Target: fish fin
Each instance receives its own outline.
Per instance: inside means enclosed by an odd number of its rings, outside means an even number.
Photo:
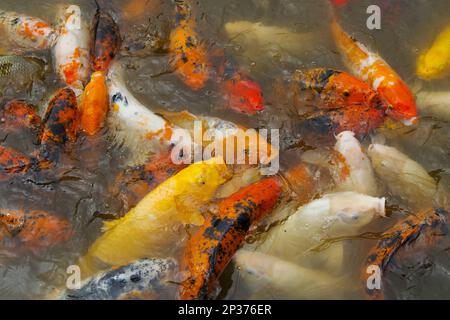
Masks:
[[[25,215],[23,212],[19,211],[3,211],[3,209],[0,213],[0,222],[12,236],[14,236],[18,234],[23,228],[25,224]]]
[[[125,217],[122,217],[122,218],[114,220],[108,221],[104,221],[103,224],[102,231],[105,232],[109,231],[113,229],[118,225],[122,223],[122,222]],[[130,212],[133,210],[134,210],[133,208]]]

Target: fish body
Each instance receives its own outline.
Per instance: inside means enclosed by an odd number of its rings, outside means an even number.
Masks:
[[[127,265],[112,269],[94,276],[84,281],[80,289],[65,290],[58,298],[68,300],[100,300],[157,299],[167,291],[168,281],[173,281],[175,277],[175,272],[177,268],[177,264],[175,260],[171,259],[141,259]]]
[[[101,266],[111,266],[127,264],[134,260],[149,257],[163,257],[173,254],[186,235],[177,231],[186,224],[200,225],[205,221],[199,212],[200,207],[210,201],[218,187],[230,178],[230,173],[227,167],[220,159],[215,158],[208,161],[194,163],[159,185],[143,199],[121,219],[105,223],[104,232],[89,249],[86,255],[81,259],[80,264],[84,275],[88,276],[93,271],[99,270]]]
[[[10,87],[16,91],[30,88],[34,81],[41,79],[44,73],[44,63],[38,59],[18,56],[0,56],[0,96]]]
[[[374,169],[376,173],[385,183],[390,191],[394,194],[404,199],[409,203],[421,206],[432,203],[434,197],[437,191],[437,186],[436,182],[421,165],[396,149],[395,148],[379,144],[372,144],[368,149],[368,155],[370,158]]]
[[[377,289],[371,288],[367,285],[370,275],[367,271],[369,267],[375,266],[379,268],[382,276],[392,260],[398,252],[400,248],[406,245],[411,244],[421,235],[430,230],[434,230],[434,235],[448,234],[447,218],[448,214],[444,209],[429,209],[418,212],[416,215],[411,215],[404,218],[399,221],[392,227],[383,233],[380,239],[374,247],[370,250],[362,270],[363,270],[362,277],[364,290],[368,297],[372,299],[381,299],[384,297],[382,281],[381,288]],[[432,237],[427,240],[431,244],[434,240]]]
[[[352,191],[373,196],[377,195],[377,185],[374,172],[369,158],[365,155],[359,142],[355,137],[354,133],[350,131],[343,131],[335,137],[337,141],[334,149],[337,153],[335,159],[335,165],[334,178],[338,191]]]
[[[0,26],[4,28],[7,36],[10,41],[21,48],[28,50],[43,50],[51,48],[55,43],[57,41],[58,35],[57,31],[46,22],[38,18],[28,16],[14,12],[0,11]]]
[[[68,221],[62,218],[50,214],[44,211],[36,210],[26,211],[18,210],[0,209],[0,240],[3,240],[5,246],[18,251],[31,251],[36,252],[43,251],[54,245],[67,241],[73,234],[71,227]]]
[[[108,126],[116,145],[125,145],[137,159],[133,162],[143,163],[146,159],[150,150],[155,152],[159,149],[168,147],[172,142],[173,127],[168,121],[157,115],[137,100],[127,88],[123,80],[121,65],[113,64],[108,74],[107,83],[109,93],[110,105],[110,111],[107,120]]]
[[[179,297],[184,300],[199,299],[205,299],[213,292],[216,282],[244,240],[251,225],[272,211],[278,201],[282,191],[280,181],[276,178],[267,178],[246,187],[220,202],[218,206],[218,214],[208,218],[206,222],[189,240],[185,249],[180,269],[188,274],[180,288]]]
[[[446,77],[450,74],[450,26],[447,26],[436,38],[434,42],[430,48],[419,56],[417,62],[416,72],[419,77],[426,80],[438,79]]]
[[[271,228],[262,243],[258,245],[257,251],[269,254],[296,263],[300,263],[307,252],[317,246],[323,241],[327,239],[345,235],[346,236],[358,234],[362,228],[368,224],[377,216],[385,216],[385,199],[372,197],[354,192],[339,192],[341,193],[326,194],[321,198],[313,201],[299,208],[296,212],[291,215],[282,223]]]
[[[81,128],[87,135],[92,136],[98,133],[103,126],[106,119],[109,107],[109,100],[108,89],[106,83],[106,78],[105,73],[101,71],[92,73],[90,82],[87,85],[84,90],[80,105],[80,122]]]
[[[122,41],[119,28],[113,18],[107,13],[99,11],[96,15],[94,29],[95,30],[94,43],[91,54],[91,59],[94,71],[101,71],[106,72],[109,66],[119,51]]]
[[[23,176],[31,170],[39,170],[39,162],[36,158],[31,158],[21,153],[14,149],[0,146],[0,181],[5,180],[11,177],[16,176]]]
[[[334,276],[325,272],[300,266],[288,261],[262,253],[239,249],[233,259],[239,273],[239,277],[238,286],[242,286],[242,282],[251,290],[250,299],[269,299],[273,297],[280,299],[337,299],[344,283],[343,279]]]
[[[40,134],[42,127],[42,121],[40,117],[36,112],[35,108],[31,105],[24,101],[20,100],[13,100],[8,102],[0,113],[0,126],[4,131],[8,132],[13,131],[30,130],[33,134],[37,136]]]
[[[419,110],[422,114],[431,115],[439,119],[443,119],[450,122],[450,91],[435,91],[437,92],[429,91],[421,91],[417,93],[417,102]]]
[[[401,78],[381,57],[374,53],[369,51],[365,46],[354,39],[344,31],[334,18],[331,28],[337,46],[341,52],[353,73],[369,83],[380,95],[387,102],[388,106],[387,112],[389,116],[396,120],[403,121],[408,124],[410,124],[417,120],[417,109],[414,96],[406,84]]]
[[[90,43],[91,41],[88,28],[86,24],[82,19],[81,10],[79,6],[71,5],[64,12],[62,24],[59,31],[60,35],[53,49],[53,55],[55,63],[55,68],[64,82],[68,85],[79,90],[83,89],[84,85],[88,79],[90,71]]]
[[[182,81],[193,90],[198,90],[204,87],[209,78],[211,65],[208,57],[206,45],[201,42],[196,31],[196,24],[191,11],[191,5],[183,1],[176,1],[176,25],[170,35],[169,49],[171,54],[171,63],[175,69],[175,73],[178,74]]]

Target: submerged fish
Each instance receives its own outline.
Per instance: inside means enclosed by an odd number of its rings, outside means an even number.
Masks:
[[[180,268],[181,272],[186,272],[186,278],[181,285],[179,293],[181,300],[206,299],[212,293],[218,279],[244,240],[249,230],[250,226],[272,211],[279,199],[282,192],[281,182],[276,178],[267,178],[246,187],[220,202],[218,206],[218,214],[209,217],[205,223],[189,240],[186,246]]]
[[[14,149],[0,146],[0,181],[16,176],[23,176],[29,172],[38,171],[40,170],[40,162],[35,158],[31,158],[25,155]]]
[[[416,72],[419,77],[426,80],[438,79],[443,78],[450,75],[450,26],[447,26],[436,38],[430,49],[420,55],[417,61],[417,70]]]
[[[14,12],[8,12],[0,10],[0,27],[4,28],[9,41],[24,49],[29,50],[37,49],[42,50],[51,48],[55,43],[58,37],[58,32],[46,22],[38,18],[28,16]]]
[[[81,98],[80,109],[80,122],[81,128],[87,135],[91,136],[97,134],[104,125],[107,115],[109,107],[109,102],[108,89],[106,83],[106,77],[103,71],[97,71],[92,74],[91,79],[87,86],[85,88]]]
[[[94,33],[94,44],[91,53],[91,58],[94,71],[101,71],[106,72],[109,66],[119,51],[122,41],[119,28],[113,18],[107,13],[100,11],[98,11],[95,17]]]
[[[64,82],[68,85],[79,90],[83,89],[84,85],[88,79],[90,71],[90,39],[88,27],[82,18],[80,6],[72,5],[66,9],[62,18],[62,23],[59,31],[60,35],[53,49],[53,53],[55,68]]]
[[[414,161],[404,154],[392,147],[379,144],[372,144],[368,149],[368,154],[371,160],[376,173],[385,183],[388,189],[394,194],[401,197],[409,203],[420,206],[430,206],[437,192],[437,183],[420,164]]]
[[[44,211],[36,210],[26,211],[18,210],[0,209],[0,239],[2,243],[2,247],[7,247],[19,252],[24,251],[30,251],[35,252],[47,250],[49,247],[68,240],[73,234],[70,224],[64,219],[50,214]]]
[[[406,84],[396,72],[380,57],[376,54],[370,51],[362,44],[358,42],[345,32],[334,18],[331,25],[331,29],[337,46],[341,52],[352,72],[370,84],[381,96],[388,104],[387,114],[396,120],[401,120],[408,124],[410,124],[417,120],[417,110],[414,96]]]
[[[191,5],[187,1],[180,0],[175,3],[176,7],[175,20],[176,25],[170,35],[170,43],[169,48],[171,55],[171,63],[175,69],[176,74],[178,74],[184,83],[192,89],[197,90],[202,89],[208,80],[210,75],[210,62],[208,58],[206,45],[201,42],[196,31],[195,17],[192,16]]]
[[[106,266],[114,266],[127,264],[134,260],[149,257],[163,257],[170,256],[176,252],[176,248],[182,244],[187,235],[176,231],[188,224],[200,225],[205,221],[199,211],[201,207],[211,200],[218,187],[230,178],[230,173],[226,165],[218,157],[207,161],[195,163],[184,169],[161,184],[151,192],[122,218],[117,220],[105,223],[104,232],[89,249],[85,256],[79,262],[85,277]]]
[[[427,115],[431,115],[438,119],[443,119],[450,122],[450,91],[431,91],[429,92],[425,91],[421,91],[417,93],[417,102],[420,112]]]
[[[364,291],[371,299],[380,299],[384,297],[384,287],[381,281],[381,288],[369,288],[368,283],[368,278],[371,274],[367,272],[368,268],[375,266],[379,268],[381,272],[382,277],[391,261],[398,252],[400,248],[406,245],[411,244],[421,235],[426,233],[428,229],[434,230],[433,236],[426,240],[431,244],[436,236],[448,234],[448,229],[447,220],[448,212],[441,208],[439,209],[428,209],[417,213],[417,215],[410,215],[396,223],[394,226],[384,232],[375,247],[370,250],[362,270],[362,276]]]
[[[236,272],[239,272],[238,289],[242,288],[242,283],[250,289],[249,299],[270,299],[274,298],[279,299],[338,299],[345,283],[344,279],[332,275],[325,272],[310,268],[306,268],[267,254],[239,249],[233,259],[236,264]]]
[[[34,107],[26,102],[21,100],[13,100],[8,102],[0,112],[0,127],[3,132],[20,132],[23,130],[30,130],[35,136],[39,136],[42,128],[42,121],[40,117],[37,113]]]
[[[372,197],[354,192],[342,192],[340,193],[326,194],[322,198],[313,201],[301,207],[285,221],[269,230],[262,243],[257,246],[257,251],[269,254],[296,263],[300,263],[308,251],[319,245],[324,240],[340,236],[344,236],[356,235],[361,229],[372,221],[377,216],[385,216],[385,199]]]
[[[130,162],[141,164],[146,160],[149,152],[158,152],[160,148],[167,149],[172,144],[179,141],[172,141],[173,127],[168,121],[157,115],[137,100],[127,88],[124,82],[122,72],[122,68],[118,62],[112,65],[109,72],[107,80],[111,109],[107,118],[109,131],[113,138],[113,142],[117,145],[123,145],[129,149],[134,161]]]
[[[355,137],[354,133],[350,131],[345,131],[336,136],[337,141],[334,149],[336,153],[333,176],[337,186],[337,190],[342,191],[352,191],[373,196],[377,195],[378,191],[375,177],[370,159],[365,155],[359,142]]]
[[[44,74],[44,64],[40,59],[17,56],[0,56],[0,96],[4,94],[4,92],[10,88],[16,91],[31,88],[33,82],[42,78]]]
[[[174,280],[177,269],[177,264],[175,260],[171,259],[141,259],[127,265],[116,268],[99,274],[83,282],[80,289],[65,290],[58,299],[71,300],[149,300],[169,298],[168,293],[168,282]]]

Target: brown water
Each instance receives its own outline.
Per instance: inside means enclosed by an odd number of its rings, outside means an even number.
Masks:
[[[128,86],[138,99],[153,109],[176,111],[188,110],[195,114],[212,115],[250,127],[281,128],[282,166],[284,170],[297,161],[303,150],[297,146],[291,129],[295,121],[285,109],[273,87],[275,82],[288,76],[296,69],[323,67],[346,70],[328,32],[329,8],[326,1],[310,0],[233,0],[225,1],[209,0],[199,1],[196,11],[199,31],[210,49],[225,48],[226,55],[232,58],[262,86],[266,100],[266,109],[260,115],[251,117],[229,112],[219,92],[210,84],[196,93],[186,88],[168,66],[167,39],[173,19],[173,3],[167,0],[132,21],[124,18],[121,10],[130,0],[114,0],[110,7],[119,21],[124,39],[124,47],[120,59],[128,68]],[[112,148],[106,139],[101,139],[96,157],[81,140],[78,147],[65,157],[64,164],[54,175],[36,181],[0,183],[0,207],[41,209],[68,218],[76,231],[76,236],[67,243],[50,249],[46,252],[12,258],[10,252],[0,249],[0,298],[32,299],[45,297],[53,288],[64,286],[67,266],[76,262],[100,233],[101,221],[93,218],[95,212],[104,210],[110,205],[107,188],[124,166],[125,151]],[[429,46],[431,38],[450,22],[450,1],[354,0],[353,5],[339,11],[348,31],[353,32],[360,41],[377,50],[398,72],[411,87],[429,90],[450,90],[450,78],[428,83],[419,81],[415,74],[415,61],[420,51]],[[387,296],[391,299],[450,298],[450,246],[447,240],[447,245],[427,249],[406,257],[389,269],[386,277],[389,285]],[[387,144],[396,146],[436,175],[442,185],[447,187],[450,180],[449,156],[450,152],[450,127],[447,121],[427,116],[422,120],[419,128],[410,132],[391,132],[387,137]],[[224,29],[224,23],[240,20],[257,22],[289,29],[300,34],[315,33],[298,46],[284,47],[266,45],[259,48],[258,43],[229,39]],[[346,272],[355,282],[348,282],[348,288],[329,288],[342,298],[361,298],[359,277],[362,261],[375,240],[362,238],[339,240],[345,244]],[[65,2],[58,0],[49,1],[1,0],[0,9],[11,10],[37,16],[48,21],[54,21],[58,5]],[[24,98],[42,107],[53,91],[61,86],[52,68],[50,52],[33,53],[47,61],[48,67],[43,83],[38,83],[32,93],[20,93],[13,98]],[[374,223],[364,231],[378,233],[395,223],[398,217],[413,211],[406,203],[385,190],[392,218]],[[244,288],[239,283],[239,275],[231,265],[222,278],[222,298],[248,298],[253,288]],[[369,4],[378,4],[382,9],[382,30],[370,31],[365,27],[366,9]],[[1,143],[26,151],[34,147],[23,137],[8,137]],[[89,22],[95,13],[94,1],[84,0],[72,2],[81,6],[86,18]],[[92,165],[81,160],[93,157]],[[268,288],[268,295],[276,299]]]

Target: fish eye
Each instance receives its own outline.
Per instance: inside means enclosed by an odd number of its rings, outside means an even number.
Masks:
[[[336,215],[345,223],[351,224],[359,221],[360,216],[357,212],[353,212],[347,213],[345,212],[341,212]]]

